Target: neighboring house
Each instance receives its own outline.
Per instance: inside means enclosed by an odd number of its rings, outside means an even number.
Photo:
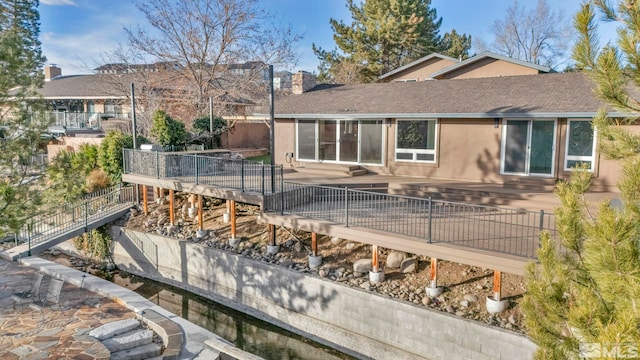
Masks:
[[[618,163],[600,157],[596,148],[597,136],[592,129],[591,119],[603,104],[593,94],[594,85],[582,72],[523,76],[488,77],[472,79],[382,83],[338,86],[318,86],[300,95],[292,95],[276,103],[275,152],[276,161],[297,168],[316,163],[358,165],[374,173],[442,179],[536,186],[540,184],[552,185],[557,179],[567,178],[575,164],[586,163],[595,176],[594,186],[604,189],[614,189],[620,170]],[[631,126],[632,131],[640,132],[640,126]]]
[[[292,87],[292,73],[288,71],[278,71],[274,73],[273,83],[274,85],[274,90],[291,91]]]
[[[431,54],[380,76],[379,80],[383,82],[410,82],[430,80],[457,79],[477,78],[507,76],[526,75],[533,75],[553,72],[553,70],[547,67],[511,58],[490,52],[484,52],[462,61],[461,61],[439,54]]]

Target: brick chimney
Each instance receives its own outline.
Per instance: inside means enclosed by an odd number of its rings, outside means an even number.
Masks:
[[[62,75],[62,70],[54,64],[53,64],[46,66],[44,70],[45,77],[45,81],[49,81],[54,78]]]
[[[301,94],[308,91],[316,86],[316,79],[314,75],[308,72],[304,71],[300,71],[292,75],[292,94]]]

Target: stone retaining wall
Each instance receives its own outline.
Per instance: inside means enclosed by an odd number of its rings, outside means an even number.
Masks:
[[[114,226],[111,231],[115,242],[113,259],[120,269],[148,278],[173,285],[198,294],[338,349],[359,358],[390,359],[531,359],[536,347],[529,339],[519,334],[467,320],[412,304],[389,299],[371,292],[353,288],[227,252],[205,247],[193,243]],[[146,254],[134,245],[134,239],[139,243],[141,238],[157,244],[157,254]]]

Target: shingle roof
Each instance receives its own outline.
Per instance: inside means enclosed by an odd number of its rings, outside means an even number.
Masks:
[[[603,104],[593,93],[594,84],[583,73],[562,73],[456,80],[441,80],[405,83],[401,82],[362,84],[327,87],[316,87],[312,91],[299,95],[293,95],[275,103],[276,118],[308,118],[328,116],[351,117],[390,117],[407,116],[469,117],[534,116],[551,116],[560,117],[565,114],[570,117],[581,115],[586,116],[594,114]]]
[[[494,53],[492,52],[486,51],[482,53],[471,57],[465,60],[450,66],[437,71],[429,75],[432,78],[437,78],[437,77],[454,71],[471,65],[480,61],[487,58],[491,58],[497,60],[501,60],[510,63],[534,69],[544,73],[555,72],[549,67],[548,67],[528,62]]]
[[[379,76],[378,79],[382,80],[388,77],[423,63],[434,58],[438,58],[444,60],[449,60],[454,62],[458,62],[458,60],[438,53],[433,53],[400,67]]]
[[[103,75],[98,74],[94,75],[79,75],[59,77],[45,82],[42,88],[39,92],[44,98],[53,99],[68,99],[77,98],[88,99],[111,98],[126,98],[125,94],[117,89],[113,84],[113,75]]]

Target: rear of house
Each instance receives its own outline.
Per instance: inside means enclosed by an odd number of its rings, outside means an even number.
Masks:
[[[553,184],[556,180],[567,178],[575,165],[585,163],[595,176],[594,190],[614,190],[620,170],[619,164],[601,157],[597,150],[598,137],[591,124],[591,119],[603,104],[593,95],[593,83],[581,73],[566,73],[410,82],[398,82],[337,86],[318,86],[303,94],[291,96],[276,103],[275,160],[295,169],[313,164],[331,164],[358,165],[373,173],[439,179],[494,183],[531,187]],[[630,126],[631,131],[638,132],[640,127]]]

